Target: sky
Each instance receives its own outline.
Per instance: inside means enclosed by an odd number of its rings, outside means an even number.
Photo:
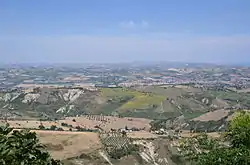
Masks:
[[[0,0],[0,63],[92,63],[107,62],[160,61],[198,62],[221,63],[250,63],[250,0]]]

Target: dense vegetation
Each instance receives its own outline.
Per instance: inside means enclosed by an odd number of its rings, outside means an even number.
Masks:
[[[28,130],[24,130],[20,131],[14,130],[8,127],[0,127],[0,164],[5,165],[58,165],[62,164],[59,161],[52,159],[48,152],[47,152],[42,144],[40,144],[35,132],[29,132]]]
[[[197,165],[246,165],[250,163],[250,113],[244,111],[238,113],[230,123],[228,129],[226,133],[222,135],[221,139],[210,138],[207,134],[201,134],[191,138],[185,138],[181,145],[182,154],[194,164]]]

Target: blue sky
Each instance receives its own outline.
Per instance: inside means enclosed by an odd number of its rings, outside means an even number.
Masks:
[[[44,0],[40,1],[30,0],[0,0],[0,50],[1,62],[6,63],[16,63],[43,62],[58,63],[75,62],[79,63],[90,62],[120,62],[143,61],[177,61],[200,62],[231,63],[243,63],[250,62],[250,0],[244,0],[148,0]]]

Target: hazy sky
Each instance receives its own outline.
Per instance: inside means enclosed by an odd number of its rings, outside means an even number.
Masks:
[[[142,61],[176,61],[230,63],[250,63],[250,0],[0,0],[0,63],[58,62],[75,62],[79,63],[90,62],[119,62]]]

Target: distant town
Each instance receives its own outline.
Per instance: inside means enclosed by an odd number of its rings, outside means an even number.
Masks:
[[[132,63],[130,64],[94,64],[75,67],[65,66],[31,66],[33,65],[21,66],[16,65],[14,66],[5,66],[0,68],[0,86],[1,90],[6,90],[24,88],[29,88],[42,86],[45,87],[79,87],[93,89],[96,87],[112,88],[117,87],[124,87],[147,86],[153,85],[176,84],[193,84],[202,87],[233,88],[240,90],[248,89],[250,86],[250,67],[213,65],[209,64],[179,64],[171,63],[149,64],[136,64]]]

